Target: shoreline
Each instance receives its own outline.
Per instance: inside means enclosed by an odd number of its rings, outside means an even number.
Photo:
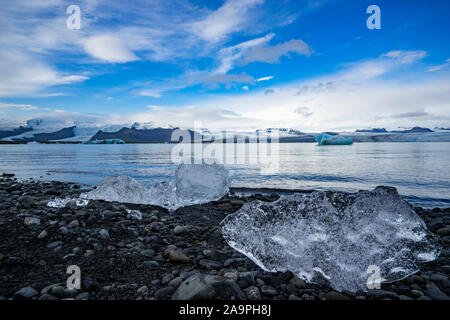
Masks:
[[[450,236],[442,230],[450,227],[450,208],[427,209],[415,207],[415,211],[424,221],[431,232],[439,232],[443,249],[437,260],[424,264],[422,270],[400,281],[383,284],[381,290],[371,290],[354,294],[348,292],[338,293],[325,284],[314,284],[306,283],[289,272],[279,273],[264,272],[248,258],[229,247],[223,238],[218,225],[226,215],[234,212],[247,202],[256,199],[273,202],[279,195],[273,194],[260,194],[236,195],[240,188],[233,188],[229,194],[217,201],[181,208],[171,214],[164,208],[148,205],[114,203],[92,200],[83,208],[69,202],[64,208],[51,208],[46,206],[47,202],[56,198],[76,197],[81,191],[79,184],[54,181],[28,180],[20,181],[11,176],[1,176],[0,181],[0,299],[29,299],[38,300],[71,299],[169,300],[173,298],[188,299],[190,294],[180,289],[180,284],[189,278],[202,277],[198,285],[218,288],[213,296],[202,296],[206,300],[218,298],[226,299],[237,298],[270,300],[274,299],[293,300],[397,299],[408,300],[448,299],[450,295]],[[66,289],[67,269],[71,265],[80,266],[82,283],[80,290]],[[127,210],[141,210],[142,220],[135,219]],[[275,189],[261,189],[269,193]]]

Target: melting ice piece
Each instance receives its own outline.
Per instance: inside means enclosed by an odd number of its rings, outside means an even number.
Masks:
[[[74,198],[67,198],[63,199],[59,198],[55,198],[54,200],[48,202],[47,205],[48,207],[52,207],[57,208],[65,207],[68,202],[73,201],[75,202],[77,206],[86,206],[89,202],[90,201],[86,199]]]
[[[138,203],[145,203],[144,200],[148,198],[148,189],[144,186],[132,178],[127,176],[118,176],[114,177],[105,177],[97,188],[81,196],[85,197],[87,199],[110,201],[111,202],[115,201],[119,202]]]
[[[126,212],[132,216],[130,217],[133,217],[139,220],[142,220],[142,215],[141,211],[137,210],[126,209]]]
[[[204,164],[182,164],[177,167],[175,174],[175,184],[176,196],[179,201],[193,204],[205,202],[203,199],[215,200],[220,198],[228,192],[231,181],[227,171],[223,165],[215,164],[208,165]]]
[[[281,196],[277,201],[271,203],[256,201],[246,204],[237,212],[228,216],[221,222],[222,234],[230,246],[247,256],[263,269],[272,272],[289,270],[309,282],[326,281],[336,290],[355,292],[359,290],[367,290],[368,277],[372,275],[373,266],[380,268],[382,282],[392,282],[403,278],[418,271],[421,263],[436,259],[441,249],[438,238],[429,232],[422,220],[398,194],[395,188],[387,187],[378,187],[372,191],[361,191],[357,193],[325,192],[314,192],[310,194],[297,194]]]
[[[345,137],[338,135],[332,135],[324,134],[324,133],[317,136],[316,135],[316,139],[319,145],[349,145],[353,144],[353,139],[351,138]]]
[[[123,176],[115,177],[106,177],[97,188],[85,194],[83,198],[91,199],[122,202],[142,204],[149,204],[161,206],[171,210],[175,210],[180,207],[195,204],[200,204],[219,199],[228,192],[231,181],[227,171],[223,165],[215,164],[182,164],[177,167],[175,174],[175,178],[171,181],[158,183],[148,188],[130,177]]]

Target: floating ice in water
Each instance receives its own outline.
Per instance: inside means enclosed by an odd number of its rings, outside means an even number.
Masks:
[[[68,202],[73,201],[75,202],[77,206],[86,206],[89,202],[89,200],[80,198],[67,198],[63,199],[59,198],[55,198],[54,200],[48,202],[47,205],[48,207],[52,207],[57,208],[65,207]]]
[[[227,171],[223,165],[215,164],[180,164],[176,170],[174,179],[167,182],[158,183],[148,188],[130,177],[125,176],[111,177],[105,177],[101,184],[95,189],[83,195],[85,199],[112,201],[142,204],[149,204],[161,206],[171,210],[175,210],[180,207],[189,205],[205,203],[211,201],[219,199],[228,192],[231,181]]]
[[[375,266],[380,268],[382,282],[392,282],[403,278],[418,271],[421,263],[436,259],[441,249],[438,238],[430,233],[422,220],[398,194],[395,188],[387,187],[378,187],[372,191],[361,191],[357,193],[325,192],[314,192],[310,194],[297,194],[281,196],[278,200],[272,203],[257,201],[245,204],[239,211],[226,217],[221,223],[223,236],[231,247],[246,255],[267,272],[290,271],[310,282],[328,281],[335,290],[347,290],[353,292],[360,290],[367,290],[368,277],[372,275],[369,268]]]
[[[84,142],[84,144],[126,144],[124,143],[126,142],[121,139],[116,138],[112,139],[105,139],[99,140],[97,139]]]
[[[351,138],[345,137],[338,135],[334,135],[324,134],[324,133],[317,136],[316,135],[316,139],[319,145],[349,145],[353,144],[353,139]]]

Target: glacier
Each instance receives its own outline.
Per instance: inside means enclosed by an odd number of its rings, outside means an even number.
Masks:
[[[105,177],[97,188],[82,195],[83,199],[101,200],[113,202],[119,202],[156,205],[166,208],[172,211],[184,206],[204,203],[219,199],[227,193],[231,184],[231,179],[227,171],[224,166],[216,163],[210,164],[188,164],[182,163],[176,169],[174,179],[155,184],[149,187],[145,186],[134,179],[127,176]]]
[[[324,134],[324,133],[317,136],[316,135],[316,139],[319,145],[349,145],[353,144],[353,139],[351,138],[338,135],[334,135]]]
[[[247,256],[265,271],[276,272],[290,271],[308,282],[328,284],[336,290],[354,292],[362,290],[366,292],[370,268],[378,267],[380,271],[380,282],[392,282],[401,279],[418,271],[422,263],[436,259],[441,249],[438,237],[430,233],[422,220],[392,187],[378,187],[372,191],[363,191],[352,193],[321,191],[305,194],[282,195],[278,200],[271,202],[254,201],[246,204],[238,211],[227,216],[220,224],[224,238],[231,247]]]

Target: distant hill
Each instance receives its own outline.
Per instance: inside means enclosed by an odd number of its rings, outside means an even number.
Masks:
[[[388,133],[388,131],[384,128],[374,128],[372,129],[358,129],[354,132],[361,133]]]
[[[428,128],[417,127],[413,127],[413,128],[405,130],[389,131],[392,133],[421,133],[430,132],[434,132],[434,131]]]
[[[33,129],[29,127],[25,127],[21,126],[18,128],[17,128],[10,130],[0,130],[0,139],[1,139],[14,136],[19,135],[26,132],[32,131]]]
[[[99,139],[97,140],[112,139],[116,138],[122,140],[128,143],[171,143],[172,133],[179,128],[160,128],[144,129],[140,130],[133,127],[130,128],[124,127],[116,132],[104,132],[100,129],[90,140]],[[194,132],[190,130],[186,130],[191,134],[191,140],[194,136]]]
[[[11,139],[14,141],[36,141],[41,142],[71,138],[75,136],[75,132],[74,131],[76,127],[74,126],[72,127],[64,128],[60,130],[54,132],[46,133],[42,133],[34,134],[33,137],[18,139]]]

